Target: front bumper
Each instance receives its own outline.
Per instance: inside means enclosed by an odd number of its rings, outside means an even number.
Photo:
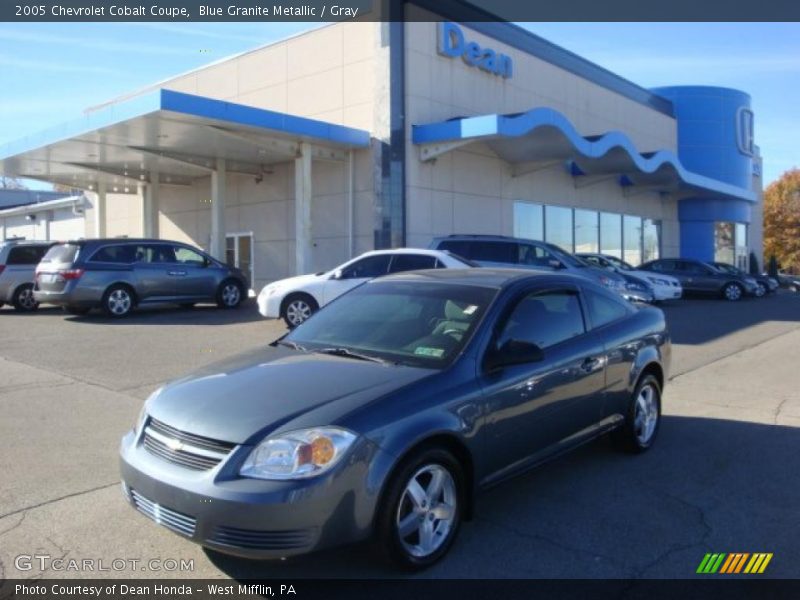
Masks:
[[[225,460],[209,470],[199,471],[176,465],[152,454],[143,447],[133,430],[121,440],[120,463],[123,492],[130,505],[153,521],[194,542],[227,554],[258,559],[282,558],[364,539],[371,533],[377,493],[368,491],[368,468],[379,449],[361,437],[333,470],[318,477],[292,481],[270,481],[238,477],[238,470],[253,446],[236,446]]]
[[[267,318],[280,318],[280,307],[283,297],[283,295],[276,292],[271,295],[263,290],[257,297],[258,310],[261,315]]]
[[[659,285],[653,287],[656,300],[661,301],[677,299],[681,298],[683,294],[683,290],[681,286],[663,285]]]

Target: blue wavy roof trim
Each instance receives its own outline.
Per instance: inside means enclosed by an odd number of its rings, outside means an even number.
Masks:
[[[587,159],[600,159],[616,148],[626,152],[636,170],[645,174],[652,174],[664,168],[671,168],[677,177],[688,186],[698,188],[729,197],[755,202],[757,198],[754,192],[705,176],[687,170],[674,152],[668,150],[640,153],[628,136],[618,131],[613,131],[597,136],[583,137],[564,115],[550,108],[537,108],[526,112],[508,115],[494,114],[459,118],[435,123],[412,126],[412,141],[417,145],[462,141],[485,141],[526,136],[542,128],[556,128],[571,145],[576,153]]]

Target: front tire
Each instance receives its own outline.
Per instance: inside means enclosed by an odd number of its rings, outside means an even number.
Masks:
[[[760,298],[766,296],[768,292],[767,286],[763,283],[758,281],[757,286],[755,293],[755,296]]]
[[[14,293],[12,300],[12,304],[15,310],[19,312],[32,312],[38,309],[39,303],[35,301],[33,294],[33,284],[25,284],[18,287]]]
[[[635,453],[642,453],[648,450],[653,444],[659,429],[661,413],[661,387],[655,376],[649,374],[642,377],[638,383],[631,398],[624,425],[613,432],[613,438],[617,446],[628,452]]]
[[[243,297],[243,293],[241,285],[233,280],[225,280],[220,286],[217,293],[217,304],[219,308],[232,309],[238,308],[242,301]]]
[[[723,298],[728,301],[739,301],[744,294],[744,290],[740,284],[731,282],[727,284],[723,287],[722,294]]]
[[[429,567],[442,558],[453,544],[461,524],[464,501],[464,479],[462,467],[452,454],[442,449],[430,448],[413,456],[402,465],[390,481],[378,514],[377,526],[378,542],[386,557],[397,565],[410,570],[417,570]]]
[[[284,302],[281,312],[281,314],[285,322],[290,329],[297,327],[306,320],[319,309],[318,303],[309,294],[295,294],[288,297]]]
[[[131,288],[125,285],[117,284],[108,288],[104,294],[102,303],[103,309],[107,315],[113,318],[122,318],[128,316],[135,306],[135,297]]]

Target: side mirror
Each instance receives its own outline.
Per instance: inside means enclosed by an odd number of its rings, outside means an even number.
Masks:
[[[512,339],[507,341],[490,355],[487,362],[487,366],[490,371],[494,370],[507,366],[539,362],[544,359],[544,352],[538,345],[525,341]]]
[[[330,277],[331,280],[338,280],[342,279],[343,275],[343,273],[342,269],[338,269],[334,271]]]
[[[553,268],[556,269],[560,269],[564,268],[564,265],[559,260],[555,259],[549,259],[548,261],[548,265]]]

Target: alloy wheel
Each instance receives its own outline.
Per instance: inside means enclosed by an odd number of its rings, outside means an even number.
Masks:
[[[429,556],[436,552],[448,538],[450,532],[455,523],[458,500],[455,481],[451,473],[443,465],[431,464],[422,467],[410,478],[400,498],[395,523],[399,539],[406,552],[415,557],[422,558]]]
[[[655,389],[650,383],[642,387],[636,400],[634,416],[634,433],[640,445],[645,446],[649,443],[655,431],[658,420],[658,409],[657,394]]]
[[[760,281],[757,285],[757,287],[755,295],[758,297],[762,297],[766,295],[767,291],[766,286],[762,283]]]
[[[304,300],[298,299],[290,302],[286,309],[286,316],[288,321],[294,326],[299,325],[310,317],[312,310],[310,305]]]
[[[223,288],[221,296],[224,304],[228,307],[235,307],[239,303],[241,296],[241,292],[238,286],[233,283],[228,283]]]
[[[122,316],[126,314],[130,311],[132,304],[131,294],[124,289],[115,289],[108,295],[107,304],[108,308],[111,313],[116,316]]]
[[[37,306],[37,302],[34,298],[33,291],[32,287],[26,287],[19,291],[18,298],[18,303],[21,308],[26,311],[30,311],[34,310]]]
[[[742,290],[738,285],[734,284],[730,284],[725,287],[724,294],[727,300],[735,301],[740,299],[742,294]]]

